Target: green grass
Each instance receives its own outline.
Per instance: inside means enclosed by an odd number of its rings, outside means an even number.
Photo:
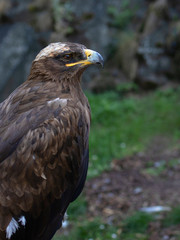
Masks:
[[[123,234],[131,233],[142,233],[142,234],[146,232],[148,225],[154,219],[153,215],[148,214],[146,213],[138,212],[136,213],[135,213],[131,216],[126,219],[123,224],[124,225],[123,230]]]
[[[56,240],[99,240],[101,239],[106,240],[115,239],[118,237],[117,228],[111,225],[106,224],[102,223],[102,221],[98,219],[93,219],[95,220],[89,221],[85,220],[81,222],[77,223],[76,222],[76,227],[73,228],[71,232],[68,236],[63,236],[59,237],[57,236],[53,239]]]
[[[88,176],[91,177],[98,175],[105,169],[109,169],[110,163],[113,158],[120,158],[144,150],[147,145],[154,136],[163,135],[172,138],[172,141],[180,137],[180,131],[179,127],[180,117],[180,100],[180,89],[174,90],[158,91],[139,98],[134,96],[123,98],[116,92],[109,92],[102,94],[95,95],[91,94],[88,94],[89,101],[91,105],[92,113],[92,121],[90,137],[90,163]]]
[[[70,239],[77,240],[109,240],[114,239],[129,240],[147,240],[147,232],[148,224],[152,221],[154,220],[153,216],[148,214],[138,212],[133,215],[132,216],[127,218],[120,226],[115,226],[103,223],[104,222],[100,219],[96,218],[92,220],[89,220],[89,221],[85,219],[82,221],[75,222],[73,229],[71,230],[69,235],[67,236],[64,235],[60,237],[57,234],[55,238],[54,236],[54,240],[72,240]]]
[[[178,207],[173,208],[171,212],[169,212],[169,213],[166,217],[162,222],[164,227],[167,227],[175,225],[180,224],[180,206],[176,206]]]
[[[69,207],[67,212],[68,214],[68,220],[72,221],[76,221],[77,217],[80,219],[82,215],[84,217],[85,214],[87,209],[87,203],[83,195],[82,194],[77,198],[79,199],[71,203]]]
[[[136,212],[131,216],[126,219],[125,220],[123,223],[122,232],[120,236],[121,238],[119,239],[124,240],[148,240],[147,230],[148,228],[149,223],[153,221],[154,220],[154,216],[152,215],[140,212]]]
[[[163,165],[158,167],[154,167],[146,168],[144,171],[143,169],[143,173],[153,176],[158,176],[166,170],[166,165]]]
[[[117,226],[113,225],[105,224],[101,218],[95,218],[90,220],[86,219],[85,214],[83,219],[77,221],[76,222],[74,218],[73,226],[71,230],[68,235],[60,235],[62,236],[56,235],[52,240],[72,240],[70,239],[77,240],[105,240],[103,239],[109,240],[113,239],[128,240],[149,240],[149,234],[148,230],[150,223],[158,221],[162,222],[161,223],[161,229],[179,224],[180,224],[180,205],[170,212],[162,219],[157,218],[157,214],[149,214],[140,212],[136,212],[132,215],[128,217],[123,221],[121,223],[117,223]],[[178,234],[177,237],[180,237]]]
[[[144,173],[152,176],[158,176],[163,173],[169,168],[175,168],[180,164],[180,160],[179,158],[177,159],[173,159],[171,160],[172,161],[166,162],[162,160],[160,161],[158,166],[155,166],[153,162],[148,162],[147,167],[141,171]]]

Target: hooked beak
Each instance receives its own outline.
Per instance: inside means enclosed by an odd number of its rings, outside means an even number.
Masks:
[[[104,60],[102,56],[97,52],[89,49],[85,49],[84,51],[86,56],[86,58],[87,59],[83,60],[73,63],[66,64],[66,66],[72,66],[80,64],[83,66],[93,64],[100,64],[103,68],[104,64]]]
[[[85,60],[86,64],[100,64],[103,68],[104,64],[104,60],[102,56],[97,52],[89,49],[85,49],[85,53],[87,57],[87,60]]]

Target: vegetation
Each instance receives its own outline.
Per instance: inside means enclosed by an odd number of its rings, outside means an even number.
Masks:
[[[168,167],[174,168],[179,165],[180,161],[179,159],[173,159],[169,162],[165,162],[164,160],[159,161],[158,164],[154,165],[154,163],[150,162],[149,162],[147,167],[143,172],[147,174],[152,176],[156,176],[160,175],[160,174],[165,172]]]
[[[176,110],[180,108],[180,88],[176,89],[159,90],[151,93],[144,93],[140,96],[135,94],[127,94],[131,90],[129,85],[118,88],[116,92],[108,92],[101,94],[95,95],[87,93],[92,109],[92,123],[90,139],[90,163],[88,177],[91,178],[100,174],[105,170],[110,168],[111,164],[111,160],[115,158],[120,159],[125,156],[130,155],[145,149],[154,136],[163,135],[171,139],[172,145],[176,143],[176,141],[180,136],[179,121],[180,123],[180,111]],[[105,239],[138,240],[148,240],[148,226],[150,222],[154,222],[158,219],[152,215],[139,212],[135,213],[131,216],[127,217],[123,222],[112,225],[104,223],[103,219],[91,219],[87,220],[86,210],[87,205],[84,197],[82,196],[72,204],[68,210],[70,224],[72,223],[72,229],[68,235],[58,236],[57,234],[54,240],[101,240]],[[168,163],[173,167],[180,163],[178,159],[174,159],[169,163],[162,162],[159,166],[154,166],[153,163],[149,162],[146,170],[149,175],[156,176],[165,170]],[[163,227],[180,224],[180,208],[178,207],[168,214],[160,221]],[[133,86],[133,90],[137,91],[137,89]]]
[[[111,25],[114,27],[118,28],[123,29],[129,24],[132,19],[132,18],[135,14],[135,10],[136,9],[132,10],[130,1],[128,0],[123,0],[122,3],[121,7],[121,11],[119,13],[119,10],[114,6],[113,5],[108,7],[107,11],[110,16],[112,17],[112,20]]]
[[[157,91],[142,97],[132,96],[126,97],[122,94],[118,92],[109,92],[96,95],[88,94],[88,96],[92,110],[92,124],[90,138],[90,163],[88,176],[93,177],[99,174],[110,166],[111,160],[115,158],[119,159],[125,156],[144,150],[153,137],[157,135],[165,135],[172,138],[172,144],[180,135],[179,125],[180,119],[180,112],[176,110],[179,109],[180,105],[179,97],[180,89],[173,90],[173,89],[162,91]]]
[[[167,226],[171,226],[175,225],[180,224],[180,206],[178,206],[174,208],[166,217],[163,221],[163,224],[166,228]]]
[[[135,212],[132,216],[128,217],[121,223],[114,226],[110,224],[106,224],[100,219],[86,220],[84,217],[84,220],[75,222],[73,228],[68,235],[58,236],[54,237],[54,240],[72,240],[70,239],[77,240],[105,240],[103,239],[109,240],[113,239],[130,240],[148,240],[149,238],[148,230],[149,224],[153,222],[157,222],[158,215],[149,214],[140,212]],[[180,206],[175,208],[161,221],[162,227],[174,226],[175,225],[180,224]],[[178,240],[180,237],[177,232]]]
[[[127,218],[123,223],[123,227],[121,237],[122,240],[132,240],[130,239],[139,240],[146,240],[148,239],[146,233],[148,228],[148,224],[154,219],[152,215],[140,212],[138,212],[136,213],[130,217]]]
[[[61,237],[61,240],[90,240],[109,239],[113,239],[117,238],[118,234],[117,232],[117,228],[111,225],[105,224],[103,224],[99,219],[95,219],[91,221],[84,220],[82,223],[78,223],[76,227],[76,228],[73,229],[70,235]],[[53,240],[57,240],[60,238],[56,238]]]

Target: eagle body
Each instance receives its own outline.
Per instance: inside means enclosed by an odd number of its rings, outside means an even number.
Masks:
[[[94,51],[85,48],[83,45],[71,43],[54,43],[42,50],[37,56],[32,65],[31,71],[27,81],[17,88],[5,101],[0,104],[0,219],[0,240],[10,239],[13,240],[20,239],[33,240],[49,240],[61,226],[64,214],[69,204],[76,199],[81,192],[86,178],[89,158],[88,141],[90,125],[90,107],[88,101],[81,88],[80,81],[82,73],[89,65],[103,62],[101,55]]]

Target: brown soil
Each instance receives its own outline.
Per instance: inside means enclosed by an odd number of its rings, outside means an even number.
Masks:
[[[143,207],[156,206],[164,206],[173,207],[180,204],[180,151],[178,148],[168,149],[169,143],[168,139],[157,137],[145,153],[141,153],[122,159],[114,159],[112,162],[112,166],[111,170],[105,172],[98,177],[90,180],[86,182],[85,192],[88,203],[88,214],[90,218],[92,217],[101,216],[105,221],[109,223],[113,222],[118,223],[123,219]],[[149,240],[172,239],[176,240],[177,231],[180,235],[180,226],[176,226],[162,229],[160,222],[156,221],[149,225]],[[166,213],[161,213],[161,215]]]

